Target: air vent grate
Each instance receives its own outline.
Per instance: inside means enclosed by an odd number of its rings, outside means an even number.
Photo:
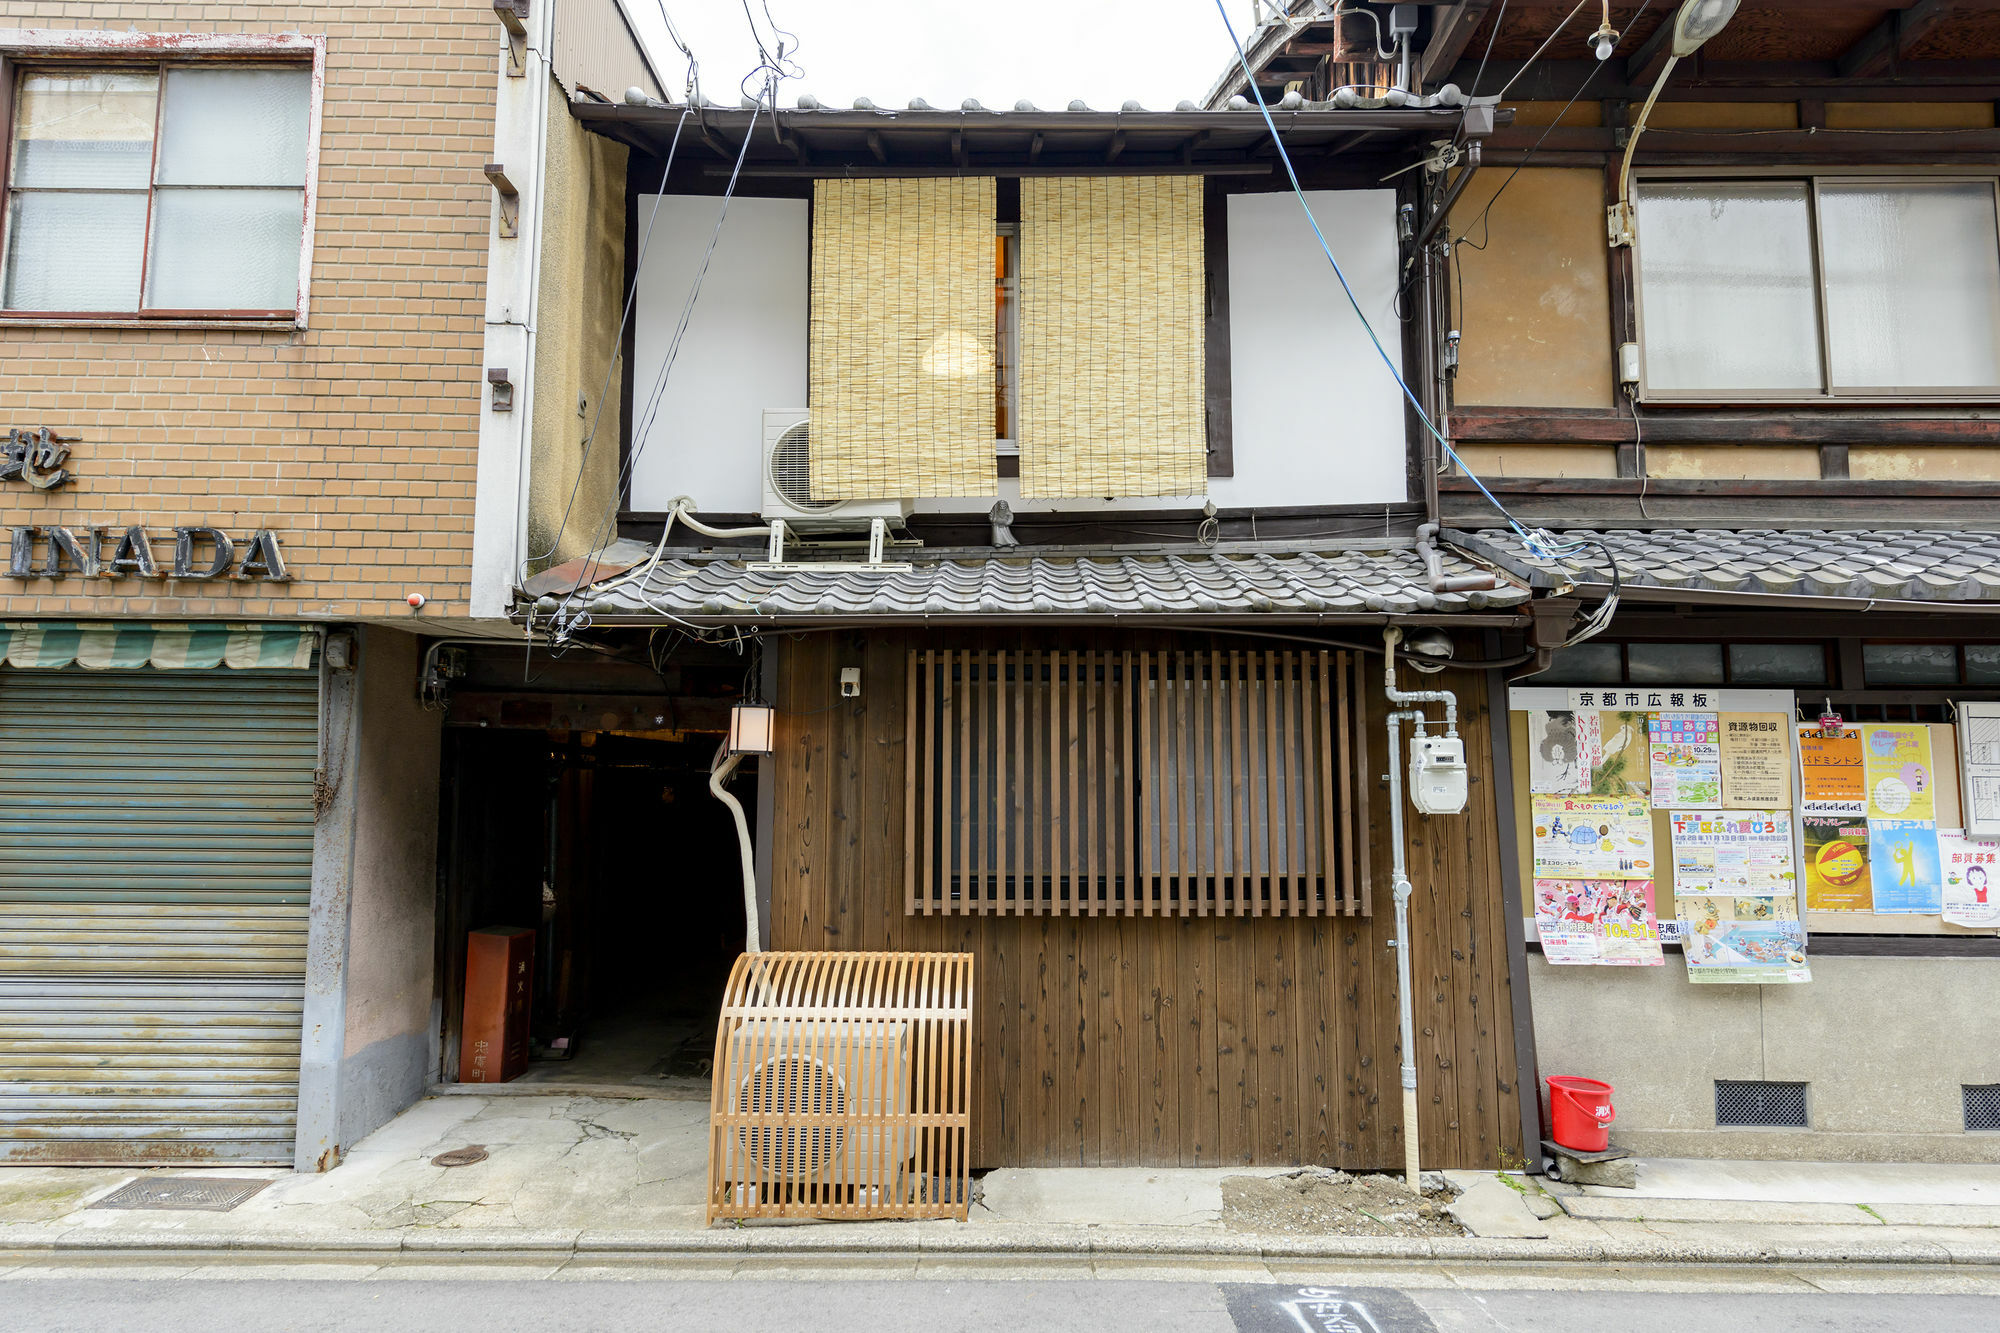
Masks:
[[[1964,1126],[1967,1131],[2000,1131],[2000,1084],[1962,1085],[1964,1117]]]
[[[1717,1080],[1715,1084],[1716,1125],[1724,1127],[1808,1128],[1809,1124],[1806,1092],[1807,1084],[1802,1082],[1728,1081]]]
[[[771,451],[768,466],[773,489],[790,505],[802,511],[821,512],[837,507],[838,501],[814,500],[811,495],[810,458],[810,422],[800,422],[785,430]]]

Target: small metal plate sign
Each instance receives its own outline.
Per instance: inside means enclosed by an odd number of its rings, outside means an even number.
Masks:
[[[1256,1284],[1224,1284],[1222,1288],[1230,1316],[1238,1333],[1436,1333],[1437,1324],[1404,1293],[1390,1289]]]
[[[177,1177],[154,1177],[135,1180],[90,1205],[94,1209],[229,1211],[273,1182],[268,1179]]]

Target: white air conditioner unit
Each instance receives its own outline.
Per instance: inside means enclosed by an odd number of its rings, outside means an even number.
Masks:
[[[813,500],[810,491],[810,421],[806,409],[764,409],[763,414],[763,507],[760,516],[766,520],[780,519],[797,532],[863,531],[878,517],[899,528],[913,511],[910,500]]]
[[[806,1124],[739,1126],[734,1180],[762,1180],[774,1185],[852,1186],[893,1195],[918,1147],[917,1131],[910,1123],[884,1124],[884,1117],[908,1115],[912,1098],[908,1025],[902,1022],[834,1019],[823,1021],[748,1021],[732,1033],[729,1063],[719,1075],[729,1078],[736,1115],[804,1114],[831,1118]]]

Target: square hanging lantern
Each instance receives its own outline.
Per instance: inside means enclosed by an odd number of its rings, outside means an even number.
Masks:
[[[775,707],[755,702],[741,702],[732,706],[728,739],[728,751],[733,754],[770,755],[774,752]]]

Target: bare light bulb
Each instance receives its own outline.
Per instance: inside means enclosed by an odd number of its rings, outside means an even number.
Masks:
[[[1609,26],[1608,22],[1596,31],[1588,40],[1594,51],[1596,59],[1601,62],[1608,59],[1616,47],[1620,34]]]

